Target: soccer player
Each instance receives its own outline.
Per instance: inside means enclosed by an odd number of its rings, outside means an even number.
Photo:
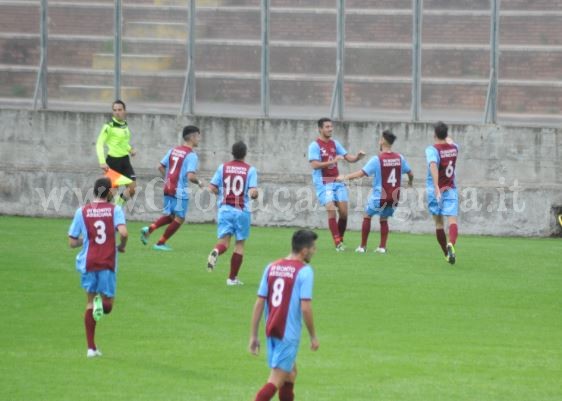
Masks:
[[[198,157],[193,149],[197,147],[200,141],[201,135],[199,128],[195,126],[185,126],[182,135],[184,144],[170,149],[161,161],[158,169],[165,179],[164,186],[164,199],[163,216],[154,221],[150,226],[146,226],[141,229],[141,242],[146,246],[151,233],[161,226],[169,225],[158,242],[153,246],[153,250],[168,251],[173,250],[166,243],[183,224],[188,208],[189,195],[188,190],[188,181],[197,184],[201,189],[204,183],[197,178]]]
[[[217,232],[218,242],[208,256],[208,268],[211,272],[216,265],[218,256],[224,253],[230,245],[231,237],[235,236],[236,240],[230,264],[230,272],[226,282],[227,286],[244,285],[237,277],[243,260],[244,244],[249,235],[251,216],[249,209],[249,198],[256,199],[258,195],[257,186],[257,169],[244,162],[248,148],[244,142],[238,141],[232,147],[233,160],[220,165],[216,171],[209,185],[209,190],[218,195],[218,203]]]
[[[455,173],[459,147],[448,135],[448,126],[442,122],[437,122],[434,126],[434,144],[425,149],[428,170],[427,184],[428,209],[433,216],[435,223],[437,240],[443,251],[446,259],[450,264],[454,264],[456,260],[455,246],[458,234],[457,216],[458,212],[458,195],[455,183]],[[444,229],[444,216],[448,218],[449,230],[449,242]]]
[[[121,207],[109,202],[111,186],[111,181],[105,177],[97,180],[94,185],[94,201],[82,207],[77,209],[68,233],[69,239],[69,246],[72,248],[83,247],[76,258],[76,268],[81,274],[81,285],[86,290],[87,300],[84,322],[88,348],[87,353],[88,358],[96,357],[103,355],[95,343],[95,336],[96,322],[105,314],[109,314],[112,310],[116,287],[117,252],[125,252],[128,235],[123,211]],[[120,237],[120,243],[116,248],[116,231]]]
[[[365,212],[363,217],[361,245],[357,248],[355,252],[365,253],[369,234],[371,227],[371,218],[375,215],[380,215],[380,242],[375,252],[383,254],[387,253],[386,246],[389,230],[388,219],[394,215],[394,209],[400,200],[401,178],[403,174],[408,174],[408,186],[412,186],[414,176],[405,158],[400,154],[392,151],[392,146],[397,137],[390,130],[386,130],[382,133],[379,143],[380,153],[369,160],[362,169],[348,175],[339,176],[337,181],[351,180],[366,176],[373,177],[372,190],[365,208]]]
[[[302,318],[307,328],[311,344],[311,348],[314,352],[320,347],[315,331],[311,306],[313,283],[313,270],[309,263],[316,250],[317,234],[309,230],[299,230],[292,236],[292,251],[289,256],[271,263],[265,268],[258,292],[258,297],[255,303],[252,317],[249,350],[252,354],[257,355],[260,349],[260,343],[258,337],[258,329],[262,314],[265,309],[265,321],[268,361],[271,370],[267,383],[259,390],[254,401],[267,401],[272,399],[278,390],[280,401],[292,401],[294,397],[293,389],[297,373],[296,360],[301,334]]]
[[[313,170],[313,182],[315,186],[317,198],[321,205],[326,207],[328,214],[328,223],[337,252],[345,250],[344,241],[344,235],[347,227],[348,205],[348,194],[347,187],[343,183],[334,181],[339,174],[337,163],[342,160],[346,160],[347,162],[354,163],[362,159],[365,155],[364,151],[360,151],[355,155],[349,154],[343,146],[337,141],[332,139],[333,125],[332,121],[328,118],[320,118],[318,122],[319,137],[309,145],[308,154],[308,159]],[[336,223],[337,212],[340,217]]]
[[[99,134],[96,144],[96,150],[99,163],[102,170],[106,173],[110,168],[126,177],[130,178],[132,181],[115,201],[116,204],[123,205],[126,201],[134,196],[136,188],[136,175],[132,166],[129,156],[135,156],[136,152],[130,144],[130,138],[131,134],[126,119],[126,104],[121,100],[115,100],[112,105],[112,120],[104,124]],[[108,147],[107,158],[104,154],[104,144]]]

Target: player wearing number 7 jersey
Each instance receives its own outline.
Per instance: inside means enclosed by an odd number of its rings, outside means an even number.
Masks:
[[[362,226],[362,237],[361,244],[355,252],[365,253],[371,226],[371,218],[375,215],[380,215],[380,242],[375,252],[385,254],[386,250],[387,239],[389,233],[388,218],[393,216],[394,210],[400,200],[401,180],[403,174],[407,174],[409,178],[408,185],[412,185],[414,176],[406,160],[401,154],[393,152],[391,148],[397,137],[390,130],[386,130],[382,133],[379,143],[380,153],[369,160],[362,169],[356,172],[338,177],[338,181],[350,180],[366,176],[373,177],[372,188],[365,210]]]
[[[294,397],[293,389],[297,373],[296,366],[296,360],[301,334],[302,320],[304,320],[310,338],[311,348],[314,352],[320,347],[316,336],[311,305],[313,284],[313,270],[309,264],[316,250],[315,242],[317,238],[317,234],[309,230],[299,230],[292,236],[292,252],[288,257],[275,261],[266,267],[262,277],[252,315],[249,351],[256,356],[260,349],[260,343],[258,337],[258,330],[261,317],[265,310],[265,326],[267,345],[268,363],[271,370],[267,383],[256,393],[255,401],[270,401],[278,390],[280,401],[292,401]]]
[[[150,234],[158,228],[162,226],[169,225],[159,240],[153,247],[154,250],[165,251],[170,251],[171,249],[166,243],[169,238],[180,228],[184,221],[188,208],[189,195],[188,190],[188,182],[194,183],[203,188],[203,183],[197,178],[198,160],[197,154],[192,150],[198,146],[201,135],[198,127],[192,126],[185,126],[182,133],[184,144],[169,150],[161,161],[158,167],[160,172],[164,177],[164,199],[163,216],[154,221],[151,225],[141,229],[141,242],[146,245]]]
[[[95,334],[96,322],[105,314],[109,314],[112,310],[116,287],[117,251],[124,253],[128,235],[123,211],[120,206],[109,203],[111,181],[106,177],[98,179],[95,183],[94,190],[95,201],[77,209],[68,233],[70,248],[83,247],[76,258],[76,270],[81,273],[81,285],[86,290],[87,300],[84,322],[88,347],[87,358],[101,356],[101,351],[95,346]],[[120,236],[120,243],[116,248],[116,231]]]
[[[434,126],[434,145],[427,147],[425,152],[428,166],[427,183],[427,194],[429,211],[433,216],[436,227],[436,237],[444,253],[446,259],[450,264],[454,264],[456,260],[455,246],[458,233],[457,217],[458,213],[458,195],[455,180],[456,163],[459,148],[448,135],[448,126],[442,122],[437,122]],[[449,229],[449,242],[445,233],[443,216],[448,217]]]
[[[218,242],[208,256],[207,268],[212,271],[216,265],[218,256],[222,254],[228,249],[232,236],[235,236],[236,241],[233,253],[231,257],[230,272],[225,284],[231,286],[244,284],[237,278],[243,260],[244,246],[245,240],[249,237],[251,217],[249,209],[250,198],[256,199],[258,195],[257,186],[257,174],[256,169],[245,162],[247,147],[244,142],[238,141],[232,147],[233,160],[220,165],[216,171],[209,185],[209,190],[218,195],[218,203],[217,232]]]

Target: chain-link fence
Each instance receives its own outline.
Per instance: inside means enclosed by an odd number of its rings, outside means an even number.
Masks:
[[[327,114],[340,119],[413,121],[443,119],[448,121],[553,124],[561,122],[562,96],[562,0],[447,0],[30,0],[0,1],[0,103],[7,107],[29,107],[74,110],[107,110],[114,97],[123,98],[132,112],[146,112],[245,116],[316,118]]]

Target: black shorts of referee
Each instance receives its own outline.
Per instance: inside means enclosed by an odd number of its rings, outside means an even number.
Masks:
[[[110,168],[127,177],[136,182],[136,175],[134,170],[131,164],[129,156],[117,157],[109,156],[109,154],[106,158],[106,163]]]

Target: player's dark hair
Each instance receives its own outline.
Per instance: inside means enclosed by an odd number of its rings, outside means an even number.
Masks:
[[[302,229],[297,231],[293,234],[292,241],[292,252],[296,254],[300,253],[301,250],[305,248],[309,248],[313,246],[314,242],[318,237],[316,233],[310,230],[306,229]]]
[[[122,105],[123,109],[126,110],[126,106],[124,102],[122,100],[118,99],[116,100],[112,103],[112,106],[116,104],[118,104]]]
[[[331,122],[333,121],[329,118],[325,117],[324,118],[320,118],[317,123],[318,127],[319,128],[323,128],[325,122]]]
[[[382,136],[386,142],[390,145],[393,145],[396,139],[396,135],[390,130],[385,130],[384,132],[383,130]]]
[[[182,136],[184,140],[188,140],[189,136],[196,133],[200,133],[200,132],[199,128],[195,126],[189,125],[190,126],[185,126],[183,129]]]
[[[94,196],[98,198],[104,199],[108,199],[109,193],[111,189],[111,181],[108,177],[103,177],[96,180],[94,186]]]
[[[437,138],[442,140],[448,137],[448,126],[444,123],[441,120],[434,125],[434,132],[437,137]]]
[[[242,141],[237,141],[239,142],[234,143],[232,147],[232,153],[233,157],[237,160],[243,160],[245,157],[247,153],[247,148],[246,144]]]

